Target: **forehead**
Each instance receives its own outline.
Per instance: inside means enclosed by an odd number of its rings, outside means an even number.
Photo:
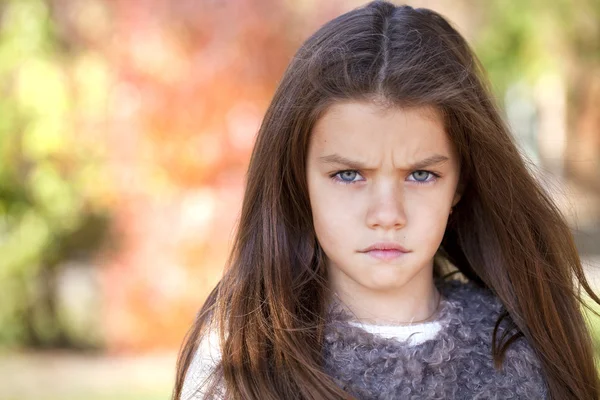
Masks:
[[[339,148],[354,152],[359,151],[368,153],[377,151],[401,153],[407,153],[434,151],[451,153],[451,143],[446,131],[442,114],[435,108],[426,106],[420,107],[384,107],[368,101],[349,101],[335,103],[326,110],[316,123],[312,132],[313,147],[324,149]]]

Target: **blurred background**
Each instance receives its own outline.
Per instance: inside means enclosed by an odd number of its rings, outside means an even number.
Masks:
[[[240,207],[246,167],[261,118],[289,60],[304,39],[326,21],[365,2],[361,1],[271,0],[0,0],[0,399],[168,399],[174,382],[176,352],[198,309],[220,275],[230,247]],[[592,284],[600,287],[600,156],[600,0],[422,0],[407,4],[432,8],[448,17],[472,44],[489,73],[495,94],[526,156],[569,220]],[[600,321],[590,318],[590,326],[600,343]]]

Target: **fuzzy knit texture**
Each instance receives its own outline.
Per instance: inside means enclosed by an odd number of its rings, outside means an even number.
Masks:
[[[500,370],[494,369],[491,351],[492,334],[496,320],[505,308],[490,290],[456,280],[439,280],[434,283],[442,295],[439,313],[434,321],[408,326],[383,326],[360,324],[338,303],[332,303],[328,311],[323,348],[324,368],[339,386],[360,400],[419,399],[548,399],[547,387],[539,360],[523,336],[509,346]],[[186,374],[181,400],[203,399],[203,392],[199,388],[220,359],[216,332],[211,332],[201,344]],[[504,322],[499,329],[499,337],[503,330]]]
[[[360,399],[545,399],[549,395],[539,360],[523,336],[508,347],[501,370],[494,369],[491,351],[492,334],[496,320],[503,310],[503,305],[490,290],[456,280],[436,281],[436,285],[443,297],[438,318],[443,327],[434,338],[415,345],[408,345],[403,341],[374,335],[348,323],[353,318],[339,306],[332,305],[324,343],[325,371],[334,378],[339,386]],[[498,333],[504,328],[502,323]]]

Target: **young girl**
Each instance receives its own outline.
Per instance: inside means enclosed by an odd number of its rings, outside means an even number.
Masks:
[[[376,1],[329,21],[305,42],[289,65],[262,123],[250,161],[246,190],[236,240],[224,275],[203,306],[180,353],[174,399],[534,399],[598,399],[600,386],[594,363],[592,341],[580,309],[582,286],[595,302],[600,302],[587,283],[571,234],[560,211],[530,173],[483,80],[481,66],[463,38],[443,17],[432,11]]]

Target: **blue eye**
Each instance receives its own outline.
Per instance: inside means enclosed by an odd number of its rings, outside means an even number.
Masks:
[[[413,176],[417,179],[413,180],[410,180],[420,184],[424,184],[432,182],[439,178],[439,175],[430,171],[423,170],[419,170],[412,173],[411,176]],[[429,175],[433,176],[433,178],[429,180],[426,179]],[[420,178],[421,177],[425,179],[420,179],[417,174],[420,174]]]
[[[354,180],[358,175],[359,177],[358,171],[352,170],[343,170],[345,171],[340,171],[336,173],[331,176],[336,181],[345,184],[350,184],[358,182],[359,181]]]

